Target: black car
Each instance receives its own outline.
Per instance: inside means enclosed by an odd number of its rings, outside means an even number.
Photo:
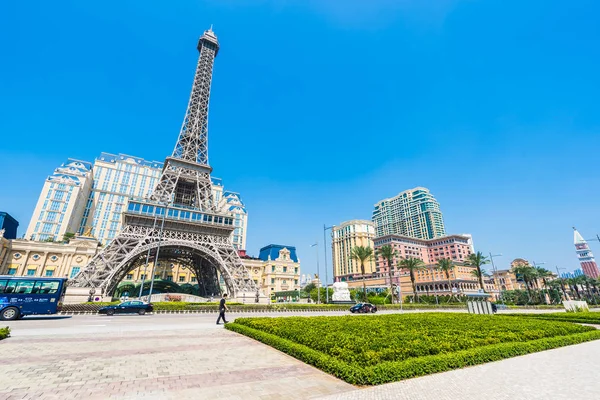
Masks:
[[[98,313],[107,315],[136,313],[143,316],[147,312],[153,312],[153,305],[142,301],[133,301],[126,301],[121,303],[117,305],[106,306],[99,309]]]
[[[350,308],[350,312],[353,313],[373,313],[377,312],[377,307],[370,303],[358,303]]]

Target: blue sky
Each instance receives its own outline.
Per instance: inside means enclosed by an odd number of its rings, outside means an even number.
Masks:
[[[599,4],[594,1],[534,1],[385,0],[369,2],[353,0],[261,1],[174,1],[4,2],[0,7],[0,41],[3,51],[0,66],[0,207],[21,221],[20,233],[24,233],[45,177],[68,156],[91,161],[101,152],[125,153],[161,161],[172,152],[186,107],[197,57],[196,40],[212,23],[222,45],[215,65],[209,125],[210,163],[227,188],[241,193],[249,211],[248,251],[256,255],[261,246],[271,243],[296,245],[304,273],[315,272],[315,255],[309,245],[319,239],[322,269],[322,227],[355,218],[370,219],[374,202],[416,186],[427,186],[440,201],[448,233],[472,233],[477,251],[503,253],[496,266],[504,269],[516,256],[572,270],[577,267],[571,226],[576,226],[587,239],[600,232],[597,198],[600,193],[597,158],[600,141],[600,52]],[[590,244],[600,256],[600,242]]]

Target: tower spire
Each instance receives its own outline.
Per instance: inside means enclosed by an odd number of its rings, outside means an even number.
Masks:
[[[596,278],[600,277],[600,272],[594,257],[586,241],[580,234],[574,226],[574,243],[576,250],[577,256],[584,274],[589,277]]]
[[[210,177],[212,169],[209,165],[208,152],[208,123],[209,101],[214,61],[220,47],[217,37],[210,28],[200,37],[197,47],[199,55],[191,93],[183,122],[172,156],[167,158],[160,180],[151,196],[152,200],[195,208],[205,211],[215,211],[212,195],[212,183]]]

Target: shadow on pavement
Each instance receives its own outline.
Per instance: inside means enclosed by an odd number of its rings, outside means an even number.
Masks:
[[[71,316],[64,316],[60,315],[62,316],[26,316],[21,319],[15,320],[18,321],[30,321],[49,320],[55,320],[68,319],[73,317]]]

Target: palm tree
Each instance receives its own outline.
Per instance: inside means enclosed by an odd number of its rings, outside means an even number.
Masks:
[[[569,278],[567,281],[570,287],[572,292],[574,290],[579,301],[580,299],[581,301],[581,296],[579,291],[578,284],[579,284],[581,280],[580,277],[577,277],[573,278]]]
[[[475,267],[477,271],[477,276],[479,281],[480,287],[484,292],[485,290],[483,279],[483,275],[481,270],[481,266],[489,263],[490,261],[480,252],[475,253],[470,253],[464,265]]]
[[[397,255],[397,251],[393,249],[392,245],[385,245],[378,249],[378,255],[387,261],[388,270],[390,281],[391,304],[394,304],[394,298],[393,285],[392,276],[393,260]]]
[[[454,293],[452,291],[452,286],[450,278],[450,271],[452,271],[454,267],[452,260],[448,258],[443,258],[439,260],[438,261],[437,266],[439,270],[444,272],[448,281],[448,286],[451,293],[452,294],[448,297],[448,301],[449,303],[451,299],[455,297]]]
[[[514,274],[521,277],[525,284],[528,295],[529,301],[530,303],[532,298],[531,296],[530,283],[535,279],[536,273],[534,268],[528,265],[518,265],[512,269]]]
[[[552,273],[548,270],[542,267],[536,266],[535,269],[536,273],[536,277],[537,279],[541,279],[543,284],[544,288],[547,288],[548,283],[547,278],[551,277]]]
[[[360,246],[356,246],[352,248],[351,257],[355,260],[360,263],[360,267],[363,280],[363,288],[364,300],[367,301],[366,287],[365,276],[365,270],[364,263],[372,259],[373,253],[373,249],[370,247]]]
[[[410,257],[400,260],[399,266],[402,268],[408,269],[410,273],[410,277],[412,285],[413,291],[413,298],[416,303],[418,300],[418,296],[416,288],[415,277],[414,271],[419,270],[426,268],[425,267],[424,263],[421,259]]]

